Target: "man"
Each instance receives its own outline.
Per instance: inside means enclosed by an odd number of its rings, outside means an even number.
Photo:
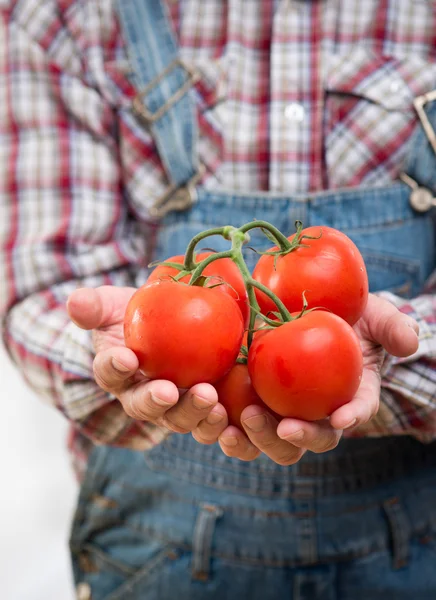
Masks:
[[[434,104],[425,96],[436,87],[434,9],[430,2],[351,1],[340,6],[336,1],[218,1],[52,2],[21,0],[2,6],[2,148],[1,205],[3,213],[1,268],[5,345],[33,389],[59,407],[72,422],[71,448],[82,487],[71,543],[80,598],[166,598],[177,594],[187,598],[377,598],[433,598],[436,591],[434,568],[435,439],[435,301],[430,276],[435,267],[434,225],[431,210],[435,154],[426,136],[435,118]],[[356,329],[365,355],[365,374],[356,397],[321,424],[285,419],[280,423],[258,407],[249,407],[242,415],[245,434],[227,426],[227,417],[213,387],[203,383],[181,394],[171,382],[141,380],[135,356],[123,345],[122,318],[130,295],[146,278],[148,261],[182,252],[193,234],[212,225],[238,224],[262,217],[289,234],[296,218],[308,225],[329,225],[345,231],[359,245],[367,265],[371,288],[390,301],[373,295]]]

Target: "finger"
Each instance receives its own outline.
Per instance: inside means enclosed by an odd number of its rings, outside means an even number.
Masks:
[[[368,422],[378,411],[379,407],[380,387],[380,379],[379,375],[376,371],[365,369],[362,378],[359,388],[353,400],[336,410],[330,417],[330,423],[333,428],[343,430],[357,427]]]
[[[166,413],[164,419],[164,425],[174,432],[183,433],[187,433],[195,429],[202,420],[206,418],[218,402],[218,396],[214,387],[209,384],[204,383],[195,385],[181,396],[179,402]]]
[[[253,405],[244,409],[241,415],[241,422],[248,437],[254,446],[263,452],[275,462],[280,465],[286,466],[294,464],[301,458],[305,450],[297,447],[279,438],[277,434],[277,428],[278,422],[273,416],[264,411],[261,407]]]
[[[222,405],[217,403],[206,418],[199,422],[198,426],[192,431],[192,435],[197,442],[207,445],[209,445],[217,442],[219,437],[226,428],[228,424],[228,419],[226,411]]]
[[[419,343],[418,335],[419,327],[415,320],[399,311],[394,305],[383,299],[370,294],[368,298],[368,303],[362,318],[366,326],[369,338],[375,341],[386,349],[387,352],[395,356],[402,357],[407,357],[414,353],[418,349]]]
[[[164,380],[154,380],[152,381],[143,381],[135,384],[120,392],[117,396],[121,403],[126,413],[132,418],[143,421],[157,422],[161,422],[166,412],[176,404],[179,398],[179,392],[174,383]]]
[[[254,446],[240,429],[234,426],[229,426],[224,430],[219,439],[219,444],[224,454],[229,457],[237,458],[244,461],[251,461],[258,457],[260,453],[259,449]]]
[[[122,321],[126,306],[131,297],[136,290],[135,288],[110,286],[102,286],[97,288],[81,288],[74,291],[69,297],[67,301],[67,310],[70,317],[77,325],[83,329],[90,330],[108,326]]]
[[[121,347],[113,347],[98,353],[95,357],[93,364],[94,377],[98,385],[104,390],[117,395],[128,388],[132,383],[131,379],[135,374],[138,368],[138,360],[135,354],[127,348]]]
[[[282,439],[298,447],[307,449],[315,453],[322,453],[334,449],[338,444],[342,435],[342,431],[333,428],[328,420],[313,422],[309,422],[296,419],[285,418],[279,424],[277,430],[277,435]]]

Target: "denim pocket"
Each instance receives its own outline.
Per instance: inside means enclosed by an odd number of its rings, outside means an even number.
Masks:
[[[360,247],[361,252],[367,269],[370,290],[373,292],[384,290],[389,291],[403,297],[410,297],[420,288],[420,263],[416,260],[402,258],[385,253],[380,253]]]
[[[167,568],[171,568],[188,553],[189,548],[175,543],[156,532],[154,527],[141,527],[140,515],[160,500],[144,479],[141,486],[134,487],[132,480],[143,468],[143,453],[102,446],[93,448],[82,486],[71,534],[70,545],[75,582],[90,586],[92,600],[126,600],[140,598],[158,598],[148,591],[154,588],[154,582]]]
[[[93,493],[88,500],[86,513],[76,518],[71,543],[73,565],[76,583],[86,584],[91,588],[92,600],[126,600],[146,597],[159,598],[153,595],[156,581],[161,577],[166,569],[173,569],[175,564],[184,556],[189,554],[186,548],[182,548],[158,536],[137,526],[137,512],[144,509],[141,504],[147,505],[147,500],[139,496],[134,503],[130,502],[130,493],[124,493],[120,487],[120,502],[99,493]]]
[[[92,545],[87,545],[82,551],[79,560],[84,569],[82,578],[82,582],[90,585],[93,600],[125,600],[142,598],[159,599],[157,580],[164,575],[165,569],[173,569],[176,561],[182,557],[181,552],[169,547],[162,547],[141,566],[134,568],[129,564],[114,559],[111,555]],[[142,549],[145,544],[140,544]]]

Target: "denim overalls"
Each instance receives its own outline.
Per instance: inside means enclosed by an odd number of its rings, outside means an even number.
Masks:
[[[100,446],[93,451],[81,492],[72,534],[71,545],[78,598],[98,600],[242,599],[257,600],[359,600],[396,599],[436,600],[436,444],[424,445],[408,437],[342,441],[336,450],[320,455],[308,453],[293,467],[280,467],[264,456],[249,464],[226,457],[217,446],[201,446],[188,435],[176,435],[147,453]],[[119,1],[119,10],[139,91],[135,109],[148,121],[166,170],[174,185],[155,214],[161,216],[154,256],[155,260],[182,253],[191,237],[203,229],[225,224],[240,225],[255,218],[268,220],[284,232],[292,233],[296,219],[306,226],[325,224],[346,232],[359,247],[367,264],[371,290],[389,289],[406,296],[416,296],[435,265],[435,239],[431,211],[419,212],[410,205],[410,188],[402,182],[373,189],[352,189],[295,196],[260,193],[247,195],[197,188],[196,126],[189,88],[196,75],[177,60],[177,49],[160,0]],[[423,186],[436,191],[436,158],[422,127],[418,129],[405,171]],[[251,243],[258,248],[270,247],[269,241],[254,232]],[[229,243],[219,238],[208,240],[207,244],[217,250],[227,249]],[[429,119],[436,126],[436,102],[425,107]],[[245,258],[251,268],[257,256],[248,250]]]

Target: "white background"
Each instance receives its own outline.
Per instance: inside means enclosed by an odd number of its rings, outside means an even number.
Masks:
[[[1,422],[0,454],[0,597],[5,600],[73,600],[74,596],[68,550],[68,536],[76,499],[77,489],[66,449],[67,426],[64,418],[51,407],[46,405],[27,388],[16,368],[12,366],[0,343]]]

